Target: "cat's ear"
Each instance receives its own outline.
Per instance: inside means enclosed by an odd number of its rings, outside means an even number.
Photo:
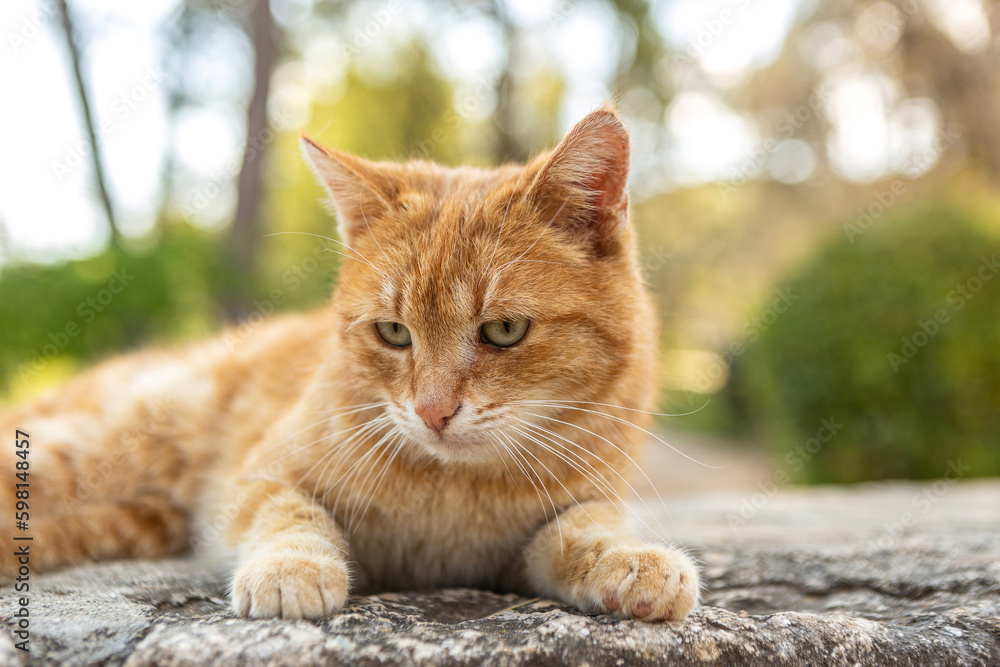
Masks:
[[[395,196],[395,190],[385,171],[377,164],[361,158],[323,147],[308,137],[301,135],[300,144],[304,157],[321,183],[329,193],[337,214],[339,235],[348,245],[360,234],[368,234],[371,222],[377,219],[390,209],[391,203]]]
[[[601,254],[611,252],[629,220],[629,199],[627,187],[630,149],[629,137],[626,129],[613,108],[606,106],[587,115],[566,135],[554,151],[527,168],[538,170],[530,189],[547,222],[570,225],[575,233],[587,236]]]

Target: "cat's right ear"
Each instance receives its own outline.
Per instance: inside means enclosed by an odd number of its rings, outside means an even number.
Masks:
[[[349,244],[361,234],[370,234],[370,223],[380,217],[390,208],[395,192],[394,186],[377,164],[361,158],[323,147],[303,134],[300,138],[300,145],[305,158],[320,182],[329,193],[337,214],[339,235],[345,243]]]
[[[629,166],[630,144],[628,132],[614,108],[608,105],[591,112],[573,127],[551,154],[539,158],[527,168],[537,170],[530,191],[534,194],[536,205],[546,220],[559,220],[578,235],[587,239],[600,254],[612,253],[622,248],[619,240],[629,224],[629,199],[627,185]]]

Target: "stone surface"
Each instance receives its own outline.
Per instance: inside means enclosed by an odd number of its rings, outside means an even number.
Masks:
[[[686,622],[650,624],[582,614],[561,604],[469,589],[354,597],[345,611],[321,623],[240,620],[225,605],[225,579],[190,559],[93,565],[32,578],[30,657],[15,649],[8,632],[0,632],[0,664],[133,665],[408,665],[412,664],[461,665],[582,664],[599,665],[1000,665],[1000,481],[939,484],[888,484],[763,492],[758,496],[710,496],[636,508],[640,528],[686,543],[701,561],[705,580],[705,603]],[[0,618],[8,620],[15,607],[13,590],[0,588]]]

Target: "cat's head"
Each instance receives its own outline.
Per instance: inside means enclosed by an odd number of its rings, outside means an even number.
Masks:
[[[575,401],[648,409],[654,391],[656,326],[637,266],[627,189],[630,138],[615,111],[605,107],[588,115],[570,131],[555,150],[527,164],[489,170],[443,167],[427,162],[375,163],[325,148],[303,137],[303,151],[330,194],[337,213],[344,258],[334,299],[341,357],[337,363],[351,404],[382,400],[395,428],[439,460],[476,462],[496,458],[503,447],[557,425],[559,406]]]

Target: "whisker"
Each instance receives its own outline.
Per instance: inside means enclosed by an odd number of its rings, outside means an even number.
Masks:
[[[338,492],[334,499],[333,506],[333,512],[335,516],[339,507],[341,498],[343,494],[349,487],[348,481],[362,469],[357,466],[363,465],[379,452],[380,448],[387,440],[398,432],[398,427],[393,427],[389,432],[385,434],[376,442],[336,480],[331,484],[329,484],[327,489],[321,497],[319,502],[325,502],[327,495],[336,488]]]
[[[697,460],[678,449],[650,431],[620,417],[597,411],[565,405],[552,405],[548,407],[557,407],[563,409],[576,410],[603,417],[613,421],[627,425],[637,429],[648,435],[678,454],[694,463],[710,469],[721,470],[730,466],[713,466]],[[577,425],[562,421],[554,418],[532,413],[528,413],[530,415],[573,426],[596,436],[597,435]]]
[[[316,462],[312,468],[301,478],[296,486],[302,482],[318,465],[323,464],[312,488],[310,499],[311,515],[314,520],[319,506],[323,502],[323,497],[317,503],[317,493],[322,489],[326,488],[327,477],[331,468],[340,457],[349,457],[362,446],[369,434],[375,432],[387,422],[383,419],[377,418],[361,425],[360,429],[344,440],[337,443]]]
[[[380,415],[370,420],[360,424],[331,433],[327,433],[320,437],[306,444],[296,448],[273,461],[277,462],[282,461],[308,448],[320,443],[337,437],[358,429],[364,428],[365,426],[383,418],[388,418],[384,415]],[[322,420],[312,426],[302,430],[296,436],[292,436],[281,443],[287,445],[290,439],[321,424],[326,420]],[[298,482],[301,483],[301,478]],[[297,488],[298,484],[294,485]]]
[[[300,479],[299,484],[322,462],[323,466],[313,487],[311,498],[313,511],[315,515],[316,505],[322,504],[328,491],[321,496],[317,504],[317,494],[321,489],[327,489],[327,476],[331,466],[335,463],[338,457],[349,457],[362,446],[368,437],[386,424],[388,419],[378,418],[367,423],[359,430],[346,439],[338,443],[327,453]]]
[[[370,408],[390,405],[387,401],[379,401],[361,404],[356,404],[308,412],[297,413],[304,416],[310,415],[338,413],[347,411],[348,414]]]
[[[368,221],[364,209],[363,198],[359,197],[360,210],[367,229],[373,240],[376,244],[385,259],[388,266],[393,269],[399,278],[399,270],[392,263],[374,234]],[[363,188],[366,184],[363,182],[359,184],[359,188]]]
[[[611,494],[621,503],[622,499],[601,473],[588,462],[584,460],[577,454],[567,449],[565,454],[538,439],[535,435],[516,426],[510,426],[513,430],[559,458],[594,484],[604,495],[609,502],[614,502],[605,490],[610,490]],[[568,457],[571,455],[577,457],[580,463]],[[585,470],[581,465],[589,467],[592,472]]]
[[[372,446],[371,452],[378,452],[368,459],[365,471],[364,478],[350,484],[356,492],[352,496],[353,500],[351,504],[345,527],[348,532],[352,532],[354,527],[356,514],[373,474],[377,477],[376,468],[379,462],[384,464],[389,461],[380,461],[382,447],[389,447],[395,440],[395,434],[393,429]],[[373,496],[369,496],[369,501],[373,500]],[[344,485],[346,488],[346,479]]]
[[[566,463],[594,484],[597,489],[611,494],[617,500],[624,501],[619,492],[603,473],[596,467],[577,452],[570,449],[564,444],[556,441],[550,436],[538,430],[535,426],[523,428],[512,426],[514,430],[542,448],[550,452]],[[608,463],[595,456],[598,461],[611,471],[617,473]],[[583,451],[589,453],[585,448],[577,446]]]
[[[665,507],[666,505],[656,486],[650,479],[643,468],[636,463],[626,452],[606,438],[595,433],[579,425],[567,422],[550,417],[529,413],[532,416],[552,421],[574,427],[598,438],[611,446],[618,451],[639,471],[655,493],[661,506]],[[649,434],[649,432],[624,420],[619,420],[624,423],[631,425]],[[594,413],[609,417],[611,416],[603,413]],[[671,523],[673,523],[672,516]]]
[[[370,433],[392,420],[386,414],[381,414],[368,421],[319,438],[316,442],[320,442],[338,437],[354,431],[350,436],[333,444],[330,450],[323,458],[335,453],[342,453],[345,448],[365,437]],[[304,474],[296,484],[296,487],[309,476],[317,468],[318,461]],[[310,443],[309,447],[316,443]]]
[[[406,444],[399,437],[398,432],[393,439],[388,445],[395,447],[389,455],[379,472],[374,481],[372,490],[369,495],[369,499],[365,506],[357,516],[357,522],[361,522],[364,518],[382,483],[392,464]],[[349,524],[348,532],[353,532],[355,520],[353,511]],[[367,485],[367,477],[363,485]]]
[[[537,461],[540,466],[548,473],[550,479],[554,480],[570,498],[573,502],[591,521],[596,526],[601,526],[580,503],[569,489],[562,482],[541,460],[527,449],[521,447],[521,455],[526,454]],[[559,546],[561,554],[563,548],[562,527],[559,523],[559,512],[556,512],[556,526],[559,531]],[[549,493],[548,487],[542,484],[542,489],[549,498],[549,503],[552,503],[552,494]],[[555,512],[555,504],[552,504],[552,511]]]
[[[494,279],[498,277],[504,269],[513,263],[522,259],[535,246],[559,215],[565,207],[568,201],[568,197],[562,201],[562,202],[559,208],[556,212],[543,228],[532,244],[525,250],[514,260],[508,262],[497,269],[493,275]]]
[[[693,411],[685,413],[660,413],[647,411],[618,405],[587,401],[550,399],[545,401],[535,400],[525,400],[511,401],[511,405],[543,405],[551,407],[556,407],[550,404],[563,404],[558,407],[562,407],[567,404],[593,405],[614,408],[634,412],[655,416],[668,417],[679,417],[692,415],[703,409],[708,405],[711,399],[707,399],[705,404]]]
[[[292,440],[305,432],[315,428],[326,422],[332,417],[342,417],[371,409],[381,404],[370,404],[370,406],[361,407],[336,414],[328,415],[316,422],[285,438],[266,444],[261,451],[268,451],[277,447],[286,445]],[[282,457],[276,460],[280,461],[306,448],[352,429],[345,429],[345,430],[326,435],[306,445],[300,447]],[[318,414],[323,411],[319,411],[316,413],[304,413],[307,414]],[[388,403],[383,403],[380,405],[388,405]]]
[[[543,263],[566,267],[579,270],[587,270],[589,267],[580,266],[576,266],[563,262],[556,262],[547,260],[527,259],[516,259],[508,262],[499,268],[504,268],[510,265],[518,263]]]
[[[286,234],[292,234],[309,236],[324,239],[335,243],[339,243],[349,250],[357,254],[358,258],[327,248],[324,251],[332,252],[354,260],[362,261],[388,279],[389,277],[386,273],[376,266],[366,257],[354,248],[341,240],[313,233],[290,231],[268,233],[263,236],[270,236]]]
[[[500,436],[504,435],[502,432],[490,431],[490,433],[508,453],[515,464],[521,471],[532,486],[536,493],[546,521],[549,521],[548,514],[548,510],[542,497],[540,490],[525,468],[527,460],[523,466],[516,453],[517,446],[507,438],[510,445],[509,447]],[[553,517],[558,523],[558,514],[553,507],[554,514]]]
[[[512,483],[516,486],[518,485],[514,478],[514,477],[503,456],[500,452],[495,443],[491,443],[497,454],[500,460],[507,472],[510,478]]]
[[[589,454],[609,468],[628,487],[631,492],[643,505],[651,516],[653,516],[661,532],[665,532],[657,517],[643,497],[639,494],[628,480],[619,471],[602,459],[595,453],[573,441],[551,430],[536,424],[517,418],[515,418],[524,425],[543,433],[547,434],[547,438],[555,444],[552,438],[557,438]],[[632,513],[647,529],[652,530],[633,510]],[[619,496],[617,497],[627,506],[623,499]],[[663,504],[662,497],[660,499],[661,504]]]

